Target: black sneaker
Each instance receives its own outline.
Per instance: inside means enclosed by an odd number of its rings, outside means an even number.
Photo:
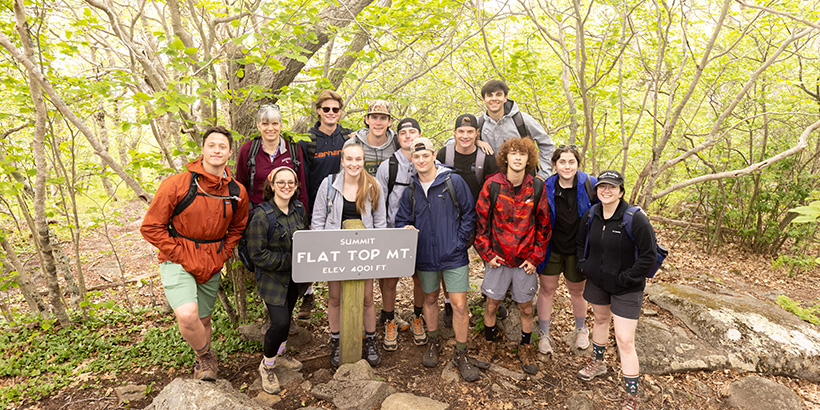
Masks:
[[[439,358],[440,352],[440,340],[439,336],[434,338],[428,338],[428,344],[429,346],[423,357],[423,365],[426,367],[433,368],[437,366]]]
[[[340,359],[340,347],[338,338],[331,338],[330,346],[331,350],[330,359],[330,364],[334,367],[339,367]]]
[[[496,316],[497,316],[497,320],[503,320],[507,318],[508,314],[508,312],[506,308],[503,304],[500,304],[498,308]]]
[[[381,360],[378,347],[378,344],[375,337],[365,337],[364,349],[365,357],[368,363],[372,366],[377,366]]]
[[[446,327],[451,328],[452,326],[453,316],[453,312],[452,307],[450,303],[445,303],[444,306],[443,322]]]
[[[453,356],[453,361],[454,365],[458,368],[463,379],[468,382],[473,382],[479,378],[479,374],[477,369],[473,366],[473,362],[467,354],[467,349],[461,350],[455,349]]]

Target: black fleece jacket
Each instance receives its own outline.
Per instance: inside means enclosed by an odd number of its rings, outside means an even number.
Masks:
[[[643,291],[647,274],[657,261],[656,242],[654,231],[646,215],[642,212],[635,212],[632,223],[632,232],[634,243],[629,239],[624,226],[623,218],[629,204],[622,199],[611,218],[604,220],[602,207],[599,203],[589,210],[581,220],[576,239],[578,262],[578,270],[597,286],[610,293],[615,295]],[[584,252],[588,230],[589,234],[588,250]],[[593,218],[591,225],[587,231],[588,218]]]

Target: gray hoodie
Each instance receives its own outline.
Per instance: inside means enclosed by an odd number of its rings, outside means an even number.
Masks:
[[[481,139],[489,144],[497,155],[501,146],[507,139],[520,136],[514,121],[513,117],[519,110],[517,104],[509,99],[505,105],[505,114],[496,122],[485,112],[482,116],[484,122],[481,132]],[[554,145],[550,137],[539,123],[529,114],[521,112],[522,118],[527,129],[538,146],[539,152],[539,161],[540,169],[537,174],[543,179],[546,179],[552,172],[551,157],[554,150]]]
[[[357,144],[361,145],[364,149],[365,169],[370,175],[375,177],[378,168],[380,164],[398,150],[400,149],[396,133],[393,129],[387,129],[386,134],[387,138],[385,143],[380,146],[373,146],[368,143],[368,138],[369,128],[363,128],[356,131],[354,137],[349,139],[344,145]]]

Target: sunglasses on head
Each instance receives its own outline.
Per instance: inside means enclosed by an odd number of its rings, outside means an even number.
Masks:
[[[562,144],[558,146],[558,149],[564,149],[568,148],[572,150],[576,150],[577,148],[577,146],[575,145],[566,145]]]
[[[340,107],[321,107],[321,110],[325,113],[327,113],[331,111],[331,109],[333,113],[337,113],[340,111]]]

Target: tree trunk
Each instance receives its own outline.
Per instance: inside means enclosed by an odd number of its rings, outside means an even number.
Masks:
[[[105,111],[101,108],[94,116],[99,132],[101,144],[106,151],[109,151],[110,143],[109,145],[108,130],[105,121]],[[100,158],[101,172],[101,181],[105,190],[107,195],[112,198],[113,201],[117,201],[116,190],[115,186],[111,182],[105,174],[106,172],[106,162]]]
[[[5,238],[7,233],[0,227],[0,245],[5,252],[8,264],[4,260],[4,265],[12,266],[18,275],[16,280],[23,296],[31,312],[37,314],[47,310],[47,308],[33,283],[30,275],[28,271],[19,259],[11,246]]]

